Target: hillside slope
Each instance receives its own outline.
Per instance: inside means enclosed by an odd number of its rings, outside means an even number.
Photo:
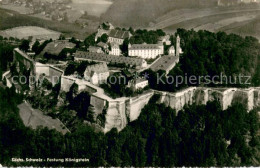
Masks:
[[[83,29],[79,26],[75,24],[59,22],[46,20],[38,18],[31,16],[20,14],[16,12],[13,11],[0,8],[0,30],[3,30],[16,27],[23,26],[36,26],[45,28],[56,31],[61,32],[67,35],[76,37],[77,38],[83,38],[90,34],[90,33],[94,31],[94,29],[90,27],[90,28]]]
[[[156,18],[170,11],[175,9],[186,8],[211,7],[215,5],[216,4],[216,0],[116,0],[111,6],[105,14],[101,16],[102,20],[110,21],[116,25],[125,26],[129,26],[129,25],[137,27],[147,26],[151,22]]]
[[[111,6],[106,13],[101,16],[101,21],[109,21],[117,26],[127,27],[155,29],[164,29],[166,32],[173,33],[179,28],[201,30],[208,30],[213,32],[224,31],[228,33],[237,33],[243,36],[247,36],[249,35],[254,36],[260,39],[259,32],[260,5],[251,4],[228,7],[217,7],[217,0],[116,0]]]

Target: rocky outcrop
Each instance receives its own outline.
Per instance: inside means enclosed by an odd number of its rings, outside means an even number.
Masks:
[[[260,88],[256,88],[254,91],[254,103],[255,107],[259,107],[260,105]]]
[[[250,88],[246,89],[230,88],[213,88],[195,87],[191,87],[175,93],[156,91],[150,90],[150,91],[138,96],[129,98],[124,98],[112,99],[104,94],[102,89],[92,85],[87,82],[81,82],[72,78],[66,77],[62,77],[62,91],[69,91],[69,89],[74,82],[79,85],[79,91],[88,91],[91,95],[91,99],[90,103],[93,107],[96,117],[100,114],[105,114],[105,123],[103,128],[105,133],[109,131],[113,128],[117,128],[120,132],[128,123],[138,119],[142,109],[149,101],[151,97],[155,94],[159,94],[161,96],[157,103],[162,103],[178,111],[182,110],[185,105],[197,104],[198,105],[205,104],[210,101],[217,100],[219,101],[222,109],[225,110],[234,103],[238,102],[243,104],[249,111],[256,107],[260,107],[260,88]]]
[[[162,95],[161,96],[160,102],[166,104],[164,105],[169,106],[177,111],[181,110],[185,105],[187,105],[191,104],[195,102],[195,96],[196,88],[194,87],[192,87],[176,93],[160,92],[156,92]]]
[[[120,132],[127,124],[127,120],[125,111],[126,107],[125,102],[118,102],[114,101],[116,102],[109,102],[109,106],[107,110],[106,119],[106,121],[104,131],[105,133],[109,131],[113,128],[117,128]]]
[[[129,121],[131,122],[137,119],[139,116],[141,112],[141,111],[143,108],[148,102],[153,95],[154,93],[155,92],[151,91],[150,92],[140,95],[136,97],[130,98],[130,99],[126,101],[126,113]]]
[[[163,103],[167,106],[169,106],[177,111],[182,110],[185,105],[197,104],[198,105],[205,104],[210,101],[219,100],[222,110],[225,110],[234,103],[238,102],[243,104],[249,111],[256,107],[260,107],[260,88],[239,89],[237,88],[210,88],[193,87],[182,90],[176,93],[163,92],[157,91],[153,91],[136,97],[130,98],[125,101],[120,103],[120,109],[114,103],[112,103],[106,116],[107,120],[106,121],[105,133],[106,132],[113,128],[118,128],[118,130],[122,130],[127,124],[127,122],[131,122],[138,119],[142,109],[148,102],[151,97],[155,94],[160,94],[159,103]]]

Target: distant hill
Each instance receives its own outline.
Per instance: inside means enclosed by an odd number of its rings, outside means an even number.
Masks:
[[[105,21],[109,21],[115,24],[115,25],[126,26],[132,25],[133,26],[143,26],[147,25],[151,22],[156,18],[166,13],[175,9],[188,8],[200,8],[217,6],[217,0],[115,0],[113,4],[111,6],[106,13],[101,16],[101,19]]]
[[[42,19],[31,16],[20,14],[16,12],[9,10],[0,8],[0,14],[1,12],[0,19],[0,30],[4,30],[16,27],[25,26],[36,26],[40,27],[45,28],[63,33],[69,36],[73,36],[80,39],[85,37],[94,31],[96,30],[92,28],[90,28],[82,29],[81,27],[75,24],[69,23],[59,22],[47,20]]]
[[[219,6],[218,0],[115,0],[106,13],[101,16],[101,20],[110,22],[116,26],[123,27],[127,27],[155,29],[164,29],[166,32],[173,33],[179,28],[199,30],[208,30],[213,32],[224,31],[230,33],[236,33],[245,36],[251,35],[260,39],[259,33],[260,27],[259,21],[260,15],[260,5],[253,3],[249,3],[247,4],[243,3],[233,6]],[[237,2],[237,0],[226,0],[230,2]]]

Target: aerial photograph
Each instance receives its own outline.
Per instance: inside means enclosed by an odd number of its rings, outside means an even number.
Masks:
[[[260,167],[260,0],[0,0],[0,167]]]

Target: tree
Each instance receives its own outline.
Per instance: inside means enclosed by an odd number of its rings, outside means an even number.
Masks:
[[[131,26],[128,31],[133,35],[134,35],[134,30]]]
[[[79,117],[86,119],[87,119],[92,122],[94,121],[93,115],[93,111],[89,112],[88,110],[90,105],[90,95],[86,92],[82,92],[74,98],[70,103],[70,109],[77,111]]]
[[[32,51],[34,51],[36,53],[38,51],[40,44],[38,40],[36,40],[32,47]]]
[[[108,35],[106,34],[104,34],[102,35],[100,40],[102,41],[100,42],[107,43],[108,39]]]
[[[36,55],[40,54],[47,45],[48,43],[52,42],[52,39],[44,41],[40,46],[39,45],[37,52],[36,50]]]
[[[60,34],[59,40],[65,40],[65,35],[64,34]]]
[[[127,38],[125,39],[124,39],[123,43],[120,47],[122,52],[125,56],[128,56],[128,51],[129,39]]]
[[[76,70],[76,64],[73,62],[69,62],[69,63],[64,72],[64,76],[65,74],[66,76],[74,74],[74,73]]]
[[[20,46],[19,45],[19,49],[20,49],[26,52],[28,51],[30,47],[29,44],[30,44],[29,40],[23,40]]]
[[[91,46],[95,44],[95,34],[94,33],[92,34],[85,39],[84,43],[87,49],[90,45]]]

